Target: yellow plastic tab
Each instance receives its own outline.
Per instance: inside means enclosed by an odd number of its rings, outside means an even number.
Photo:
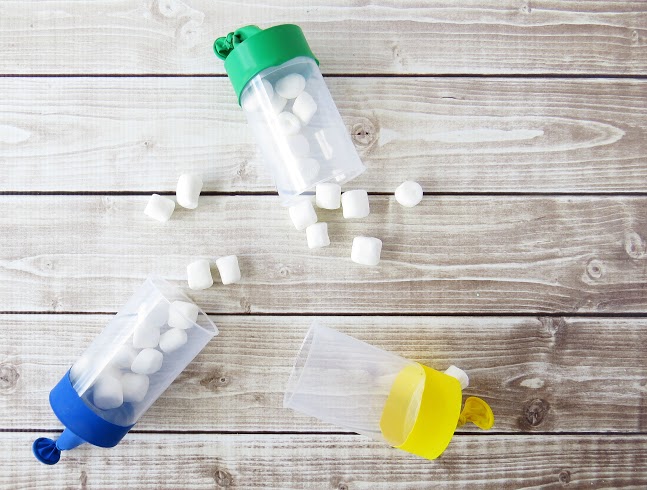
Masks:
[[[489,430],[494,424],[494,415],[489,405],[482,399],[475,397],[468,397],[465,402],[465,404],[458,421],[458,428],[467,422],[471,422],[483,430]]]
[[[382,434],[392,446],[428,459],[435,459],[446,449],[456,429],[461,409],[462,394],[460,383],[454,378],[423,365],[416,363],[406,367],[397,375],[385,404],[380,423]],[[412,404],[416,404],[419,395],[419,409],[412,414]],[[412,415],[414,419],[412,424],[407,422]]]

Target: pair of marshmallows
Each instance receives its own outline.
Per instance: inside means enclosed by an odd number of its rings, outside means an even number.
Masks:
[[[178,181],[176,189],[176,199],[178,204],[187,209],[193,209],[197,208],[200,194],[203,186],[203,181],[199,175],[191,174],[182,174]],[[145,209],[144,213],[148,216],[160,222],[165,222],[169,220],[175,209],[175,202],[170,198],[157,194],[153,194],[149,200]]]
[[[200,259],[190,263],[187,267],[187,275],[189,287],[194,290],[201,290],[206,289],[212,286],[214,281],[211,272],[210,260],[205,259]],[[228,285],[238,282],[241,278],[241,274],[236,254],[217,258],[216,263],[223,285]]]

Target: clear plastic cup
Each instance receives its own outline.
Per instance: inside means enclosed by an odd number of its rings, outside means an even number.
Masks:
[[[280,65],[265,69],[249,80],[241,94],[240,101],[252,131],[277,188],[282,204],[291,205],[300,194],[313,190],[317,184],[327,182],[342,184],[361,174],[365,169],[326,85],[316,62],[311,57],[299,56]],[[276,83],[288,76],[303,77],[305,88],[294,99],[284,98],[278,95]],[[317,107],[311,117],[309,108]]]
[[[380,425],[386,403],[398,374],[407,368],[418,364],[365,343],[354,338],[314,322],[308,332],[296,359],[284,397],[284,407],[290,408],[329,423],[378,440],[394,444],[385,438]],[[404,433],[409,433],[418,414],[424,382],[422,377],[418,385],[414,388],[406,401],[408,407],[402,429]]]
[[[105,420],[115,425],[126,426],[134,424],[218,332],[217,328],[204,312],[200,309],[178,288],[158,277],[149,277],[112,319],[72,367],[70,371],[70,378],[73,388],[91,410]],[[145,350],[157,359],[162,358],[161,367],[151,374],[133,373],[134,360]],[[126,399],[120,405],[108,408],[97,406],[97,390],[105,390],[110,397],[114,388],[118,391],[120,385]],[[177,342],[170,348],[171,343],[164,344],[168,352],[164,352],[159,341],[154,345],[157,328],[161,337],[171,330],[181,330],[186,336],[186,341],[181,345]],[[135,384],[135,389],[128,398],[124,376],[132,378],[134,374],[140,383],[143,375],[149,379],[147,388],[139,383]],[[141,340],[137,347],[133,345],[136,329],[149,329],[144,331],[152,340],[148,343]],[[118,397],[108,400],[115,406],[118,402]],[[183,340],[185,336],[180,332],[173,332]]]

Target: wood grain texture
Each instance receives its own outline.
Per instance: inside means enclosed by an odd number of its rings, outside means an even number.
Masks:
[[[647,436],[611,437],[536,436],[468,435],[456,437],[440,459],[430,462],[358,436],[244,435],[197,435],[131,434],[115,449],[83,447],[65,454],[55,469],[37,463],[31,454],[30,446],[35,434],[3,434],[5,462],[0,478],[1,488],[22,489],[82,488],[121,489],[198,489],[202,488],[374,490],[382,489],[463,488],[509,489],[604,488],[642,489],[647,485]]]
[[[323,323],[383,349],[442,370],[454,363],[469,372],[471,386],[465,394],[483,397],[492,405],[496,418],[495,432],[609,432],[644,433],[647,428],[647,367],[644,362],[647,342],[647,319],[596,318],[444,317],[328,317],[320,319]],[[298,431],[337,432],[343,429],[282,408],[283,393],[295,358],[313,317],[213,317],[221,332],[163,395],[137,425],[136,430],[157,431]],[[60,429],[60,425],[48,406],[48,392],[111,318],[106,315],[0,315],[0,327],[4,341],[0,348],[0,429]],[[460,432],[480,430],[465,425]]]
[[[362,220],[343,220],[340,211],[319,211],[319,220],[328,222],[332,246],[312,252],[306,247],[304,232],[297,232],[275,196],[203,196],[197,211],[177,210],[169,223],[160,224],[143,215],[146,196],[1,196],[0,233],[4,238],[0,263],[0,304],[3,311],[114,312],[149,273],[158,273],[186,287],[186,265],[197,257],[215,258],[232,253],[238,254],[244,278],[239,284],[223,287],[214,268],[216,286],[193,295],[207,311],[215,313],[392,313],[566,313],[570,312],[647,313],[647,197],[427,197],[416,209],[403,208],[390,196],[371,196],[371,216]],[[375,268],[356,265],[349,260],[352,238],[359,235],[375,236],[383,240],[382,262]]]
[[[150,74],[224,73],[222,63],[212,53],[213,40],[243,25],[258,24],[263,27],[283,23],[300,24],[326,73],[398,74],[439,73],[508,73],[645,74],[647,63],[647,5],[639,0],[629,1],[564,2],[556,0],[475,0],[459,4],[446,0],[429,2],[388,0],[373,2],[336,0],[298,2],[283,0],[270,3],[203,0],[106,0],[91,2],[58,1],[42,2],[4,1],[0,18],[0,72],[14,74],[127,73]]]
[[[647,192],[647,81],[615,80],[498,79],[329,78],[328,83],[359,152],[369,170],[352,184],[376,192],[392,192],[405,179],[417,179],[428,192]],[[274,192],[240,108],[236,105],[229,82],[222,78],[0,78],[0,191],[97,191],[174,191],[177,177],[184,172],[200,172],[205,182],[204,192]]]

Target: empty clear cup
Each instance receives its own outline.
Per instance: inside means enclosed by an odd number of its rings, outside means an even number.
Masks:
[[[469,398],[461,419],[462,392],[460,382],[454,377],[385,351],[314,322],[308,332],[298,355],[285,392],[284,406],[354,432],[385,442],[395,447],[429,459],[437,458],[448,445],[458,425],[477,418],[483,428],[490,428],[494,420],[487,404],[478,398]]]

